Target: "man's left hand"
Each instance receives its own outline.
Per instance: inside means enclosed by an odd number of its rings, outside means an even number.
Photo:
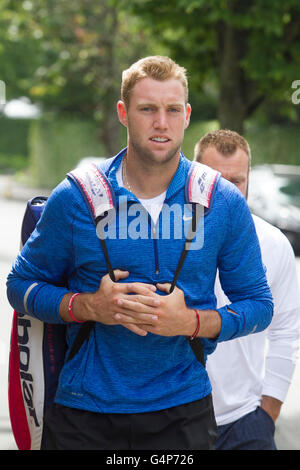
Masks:
[[[282,407],[282,402],[279,400],[269,396],[263,395],[262,398],[261,404],[261,408],[268,413],[275,423],[280,413],[281,405]]]
[[[115,317],[118,322],[125,325],[140,318],[139,328],[141,328],[148,332],[164,336],[171,336],[182,335],[191,336],[196,327],[196,317],[195,312],[187,307],[185,301],[184,294],[182,290],[176,287],[171,294],[169,294],[171,285],[167,283],[165,284],[157,284],[157,289],[170,295],[162,296],[158,294],[150,296],[130,295],[118,301],[120,311]]]

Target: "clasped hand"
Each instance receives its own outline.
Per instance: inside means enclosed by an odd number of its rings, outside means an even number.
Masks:
[[[149,332],[163,336],[188,335],[190,332],[188,309],[185,303],[184,295],[183,291],[176,287],[171,294],[164,296],[156,293],[157,288],[161,292],[169,293],[170,287],[170,283],[153,285],[139,282],[124,283],[112,282],[108,274],[102,278],[99,290],[95,294],[96,306],[98,301],[99,321],[105,324],[120,324],[138,335],[145,336]],[[114,272],[116,280],[124,279],[130,274],[127,272],[116,270]]]

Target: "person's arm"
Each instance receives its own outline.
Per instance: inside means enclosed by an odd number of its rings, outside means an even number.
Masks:
[[[271,287],[274,300],[274,316],[268,331],[268,347],[265,362],[265,374],[263,383],[261,407],[267,411],[275,422],[278,417],[283,402],[284,402],[290,386],[296,364],[299,346],[300,328],[300,290],[298,281],[294,254],[289,242],[283,235],[277,241],[277,261]]]
[[[260,247],[252,217],[246,201],[237,188],[224,196],[228,204],[227,223],[227,234],[220,254],[218,267],[221,286],[231,303],[228,305],[218,309],[222,319],[221,331],[218,337],[219,342],[262,331],[270,324],[273,314],[273,306],[272,295],[266,277],[265,270],[262,260]]]

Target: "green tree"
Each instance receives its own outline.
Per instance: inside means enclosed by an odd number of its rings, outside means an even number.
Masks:
[[[99,138],[104,144],[108,154],[114,154],[120,147],[120,137],[121,127],[117,119],[116,104],[119,96],[121,73],[132,62],[144,54],[147,49],[147,39],[137,19],[118,9],[111,0],[32,0],[19,1],[15,0],[0,0],[0,25],[3,26],[5,46],[6,70],[0,77],[5,81],[19,86],[11,87],[11,91],[20,94],[26,93],[33,101],[42,103],[45,109],[64,114],[95,119],[99,124]]]
[[[299,79],[300,61],[300,4],[298,0],[227,0],[171,0],[164,2],[157,0],[121,0],[122,8],[131,8],[152,30],[154,36],[158,35],[169,48],[173,57],[188,69],[191,89],[200,91],[207,82],[218,89],[218,117],[220,126],[230,128],[243,133],[245,120],[250,117],[264,103],[280,101],[290,103],[292,94],[291,85],[295,79]]]
[[[29,32],[27,27],[28,15],[26,11],[20,7],[20,2],[8,0],[0,0],[0,79],[5,82],[7,99],[12,99],[23,95],[30,87],[32,83],[32,79],[41,59],[39,42],[32,32]]]

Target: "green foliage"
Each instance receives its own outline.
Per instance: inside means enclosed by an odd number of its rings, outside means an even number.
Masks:
[[[99,143],[97,136],[98,129],[97,124],[93,121],[74,119],[67,119],[48,115],[42,119],[34,122],[31,128],[29,141],[30,149],[30,173],[33,185],[52,189],[65,177],[66,173],[76,166],[80,159],[87,156],[105,156],[105,150]]]
[[[208,132],[210,132],[219,128],[218,122],[214,120],[210,121],[199,121],[192,124],[186,129],[185,134],[184,141],[182,146],[182,150],[185,156],[191,160],[193,160],[194,156],[194,148],[197,141],[204,135]]]
[[[300,155],[299,151],[300,145],[300,136],[298,126],[284,126],[280,125],[258,126],[253,125],[247,130],[245,136],[249,143],[252,154],[252,165],[264,163],[279,163],[295,165],[300,165]]]
[[[187,131],[183,148],[191,159],[198,132],[207,132],[194,121],[220,119],[220,105],[222,97],[227,99],[227,115],[237,115],[238,106],[234,109],[234,100],[223,86],[236,79],[230,89],[237,93],[242,110],[241,120],[247,119],[258,109],[272,122],[280,123],[288,121],[299,122],[300,113],[291,102],[291,82],[299,78],[300,62],[300,0],[170,0],[166,3],[159,0],[12,0],[0,0],[0,79],[6,82],[7,99],[23,95],[43,104],[45,110],[51,110],[60,116],[56,120],[48,118],[34,123],[30,139],[32,163],[36,180],[40,185],[50,179],[48,185],[53,186],[75,162],[75,158],[91,153],[113,154],[123,146],[121,128],[117,120],[115,105],[118,98],[122,71],[139,57],[155,54],[169,55],[187,68],[190,86],[193,120]],[[293,129],[287,131],[289,138],[277,126],[255,129],[253,143],[257,156],[260,148],[264,148],[264,158],[294,158],[299,140]],[[28,154],[24,128],[20,130],[15,122],[15,130],[6,130],[0,118],[0,167],[20,167]],[[268,136],[270,153],[265,148],[263,136]],[[253,129],[245,127],[251,139]],[[284,142],[288,155],[281,149]],[[230,59],[225,67],[228,54]]]
[[[147,26],[152,28],[154,35],[160,36],[162,42],[169,48],[171,56],[188,70],[190,87],[195,93],[203,93],[208,82],[220,93],[220,107],[227,99],[225,120],[231,124],[230,107],[233,113],[240,112],[242,121],[250,117],[263,102],[279,101],[282,106],[291,105],[287,92],[290,88],[292,81],[298,78],[300,67],[300,4],[298,0],[231,0],[213,0],[209,2],[202,0],[172,0],[165,2],[158,0],[122,0],[118,3],[138,15]],[[240,104],[240,110],[234,109],[235,97]],[[224,113],[224,108],[219,108],[219,119]]]
[[[28,145],[28,137],[30,124],[30,120],[20,119],[8,119],[0,116],[0,172],[7,172],[14,173],[25,168],[28,163],[28,156],[29,152]]]
[[[28,163],[28,158],[23,155],[6,154],[1,152],[0,155],[0,173],[11,173],[13,174],[17,172],[21,171],[25,169]]]
[[[295,165],[300,165],[300,135],[298,126],[288,125],[273,125],[252,123],[246,127],[245,137],[249,143],[251,149],[252,159],[252,166],[263,163],[279,163]],[[219,129],[218,121],[211,121],[199,121],[190,125],[186,131],[182,149],[185,156],[193,161],[195,143],[208,132]]]
[[[32,79],[41,59],[41,49],[39,39],[36,34],[32,34],[29,30],[28,19],[28,14],[21,5],[27,2],[21,2],[10,0],[0,0],[0,79],[6,83],[6,88],[7,100],[24,95],[24,91],[29,89],[32,83]]]
[[[115,151],[120,145],[119,125],[115,109],[120,93],[121,72],[138,58],[148,52],[150,43],[154,43],[145,32],[138,19],[117,8],[111,0],[71,0],[27,0],[21,2],[17,0],[0,0],[0,78],[6,82],[8,98],[26,95],[33,101],[42,104],[45,110],[75,115],[79,118],[95,119],[102,129],[99,138],[109,153]]]
[[[9,119],[4,117],[0,117],[0,153],[8,155],[19,155],[28,156],[28,146],[27,141],[31,120],[23,119]]]

